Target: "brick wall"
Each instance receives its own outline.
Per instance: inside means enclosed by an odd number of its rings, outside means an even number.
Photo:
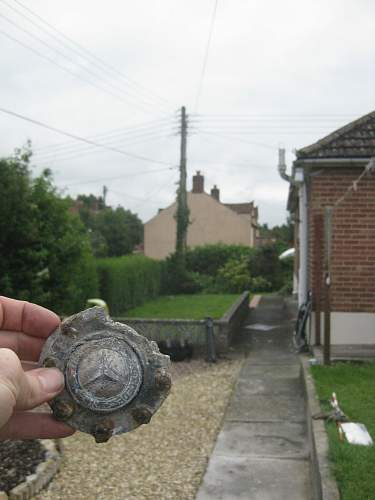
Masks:
[[[375,312],[375,175],[363,179],[360,183],[356,192],[352,192],[334,212],[333,218],[331,303],[332,311],[343,312]],[[335,168],[329,168],[311,177],[310,205],[311,209],[309,215],[310,230],[309,234],[310,254],[310,283],[314,294],[319,286],[323,284],[323,263],[319,267],[319,260],[323,257],[324,243],[319,225],[323,223],[324,206],[333,205],[336,200],[344,194],[347,189],[362,171],[361,169]],[[321,298],[321,307],[323,307],[323,292]]]

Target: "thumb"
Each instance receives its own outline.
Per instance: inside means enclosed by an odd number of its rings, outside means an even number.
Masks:
[[[41,368],[24,372],[20,361],[16,354],[10,349],[0,349],[0,426],[2,420],[7,416],[7,420],[15,410],[21,410],[30,409],[51,399],[61,391],[64,385],[64,378],[62,373],[58,370],[54,368]]]

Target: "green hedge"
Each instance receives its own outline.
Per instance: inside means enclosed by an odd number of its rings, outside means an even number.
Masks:
[[[128,309],[132,308],[141,304],[148,299],[156,297],[160,293],[161,279],[161,267],[160,263],[144,256],[138,255],[127,256],[97,259],[97,266],[99,281],[100,297],[106,301],[110,310],[110,314],[115,316],[122,314]]]
[[[256,249],[243,245],[229,245],[221,243],[216,244],[208,244],[200,246],[187,250],[186,258],[187,266],[187,270],[201,274],[216,277],[218,270],[226,264],[229,260],[236,259],[240,259],[244,257],[250,258],[255,253]]]

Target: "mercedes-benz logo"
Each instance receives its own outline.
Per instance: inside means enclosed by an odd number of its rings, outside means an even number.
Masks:
[[[129,403],[137,394],[142,382],[142,369],[137,355],[131,347],[117,339],[109,344],[103,340],[92,341],[78,347],[73,353],[68,364],[67,377],[68,386],[74,398],[88,408],[99,411],[109,411]]]
[[[112,350],[106,349],[102,349],[88,354],[80,363],[78,369],[78,373],[79,381],[82,387],[90,391],[94,396],[101,397],[113,396],[119,393],[126,382],[125,377],[128,375],[124,361],[121,355]]]

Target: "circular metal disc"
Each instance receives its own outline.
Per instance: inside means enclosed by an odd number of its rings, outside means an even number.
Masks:
[[[72,353],[66,366],[66,379],[68,388],[74,399],[84,407],[94,411],[104,412],[113,411],[128,404],[136,397],[142,384],[143,372],[139,358],[133,349],[124,341],[116,339],[100,339],[89,341],[77,347]]]
[[[143,424],[147,424],[168,395],[171,385],[169,369],[170,362],[169,357],[160,353],[157,344],[138,334],[135,330],[124,324],[112,321],[100,307],[93,307],[66,319],[62,323],[45,342],[39,361],[41,366],[55,366],[65,374],[65,389],[50,402],[55,418],[63,421],[78,430],[92,434],[98,442],[105,442],[113,435],[128,432]]]

